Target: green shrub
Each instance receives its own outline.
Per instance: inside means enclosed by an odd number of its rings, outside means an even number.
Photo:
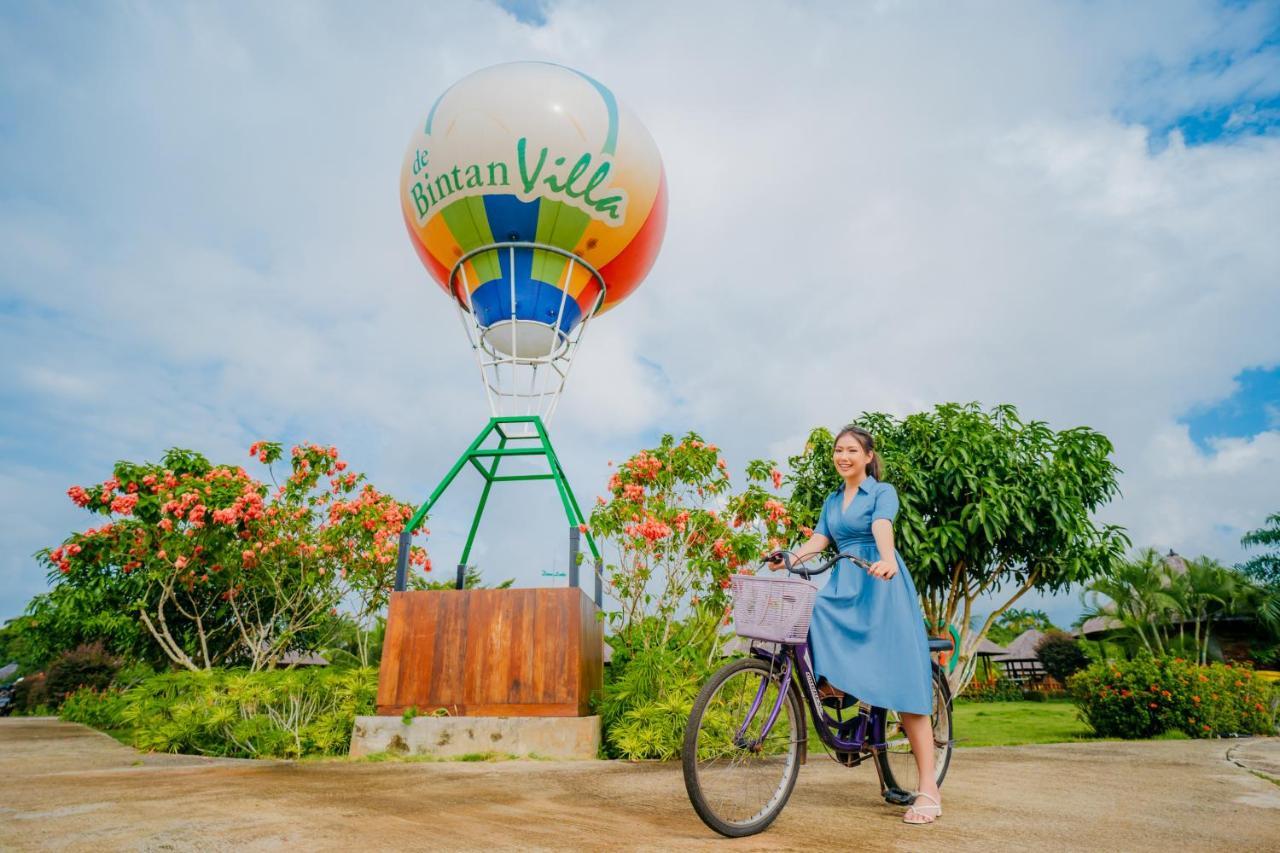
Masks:
[[[15,685],[14,702],[16,712],[21,715],[39,714],[48,710],[49,695],[47,690],[46,677],[44,673],[39,673],[26,676]]]
[[[85,687],[69,694],[63,702],[58,711],[58,716],[65,721],[79,723],[104,731],[117,731],[125,727],[122,717],[126,702],[122,691],[114,689],[100,690]]]
[[[152,676],[124,691],[77,691],[64,704],[62,718],[98,727],[122,731],[133,745],[142,750],[238,757],[290,757],[342,754],[348,751],[355,715],[373,713],[377,679],[376,669],[254,671],[173,672]]]
[[[115,674],[111,683],[112,688],[122,691],[128,689],[157,674],[156,670],[147,663],[140,661],[123,665]]]
[[[1090,659],[1078,641],[1066,632],[1054,630],[1046,633],[1036,646],[1036,652],[1046,672],[1058,681],[1065,685],[1069,677],[1089,665]]]
[[[713,634],[700,640],[697,619],[682,623],[667,643],[644,645],[637,631],[609,638],[614,651],[600,707],[603,722],[606,754],[631,760],[650,759],[668,760],[678,756],[693,702],[702,686],[714,671],[729,660],[720,654],[723,636]]]
[[[1148,738],[1170,731],[1180,731],[1193,738],[1235,734],[1270,734],[1275,728],[1275,714],[1268,685],[1248,668],[1224,664],[1200,666],[1180,658],[1155,658],[1145,654],[1131,661],[1096,664],[1070,678],[1070,690],[1083,718],[1100,737]]]
[[[980,702],[1021,701],[1023,697],[1021,687],[1015,682],[1007,678],[1002,674],[997,674],[993,679],[985,681],[973,680],[964,689],[960,697],[966,700]]]
[[[109,686],[121,665],[120,661],[108,653],[101,642],[79,646],[56,657],[46,670],[46,688],[50,698],[55,704],[60,703],[70,694],[82,688],[101,690]]]
[[[1254,662],[1263,667],[1269,667],[1273,668],[1280,664],[1280,644],[1274,644],[1267,646],[1255,646],[1251,652],[1251,656]]]

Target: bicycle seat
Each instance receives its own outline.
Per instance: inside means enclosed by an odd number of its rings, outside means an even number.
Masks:
[[[928,648],[930,652],[952,651],[953,647],[953,641],[949,638],[938,638],[930,637],[928,640]]]

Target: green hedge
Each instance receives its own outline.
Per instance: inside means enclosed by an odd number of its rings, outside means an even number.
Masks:
[[[348,750],[355,716],[373,713],[377,681],[376,669],[316,669],[250,672],[230,670],[167,673],[150,677],[125,690],[80,690],[70,695],[59,710],[63,719],[110,731],[141,750],[237,757],[271,758],[345,754]]]
[[[1070,679],[1071,692],[1083,718],[1100,737],[1145,738],[1176,730],[1194,738],[1236,734],[1272,734],[1275,729],[1275,700],[1271,686],[1249,669],[1228,664],[1197,665],[1180,658],[1154,658],[1146,654],[1132,661],[1094,664]]]
[[[966,685],[958,698],[969,701],[978,702],[1002,702],[1023,701],[1023,691],[1019,684],[1005,677],[1001,674],[997,674],[995,678],[984,680],[975,679]]]

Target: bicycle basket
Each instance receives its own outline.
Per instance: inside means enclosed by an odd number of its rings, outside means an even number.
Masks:
[[[731,577],[733,597],[733,615],[736,634],[746,638],[787,643],[800,643],[806,641],[810,619],[817,591],[815,587],[804,581],[792,579],[780,579],[738,574]]]

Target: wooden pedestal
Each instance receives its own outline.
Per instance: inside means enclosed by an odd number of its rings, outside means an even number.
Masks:
[[[459,590],[398,592],[391,595],[379,677],[377,714],[399,715],[412,705],[422,715],[443,708],[452,716],[587,716],[591,697],[602,688],[603,658],[602,628],[594,603],[578,588],[551,589]]]

